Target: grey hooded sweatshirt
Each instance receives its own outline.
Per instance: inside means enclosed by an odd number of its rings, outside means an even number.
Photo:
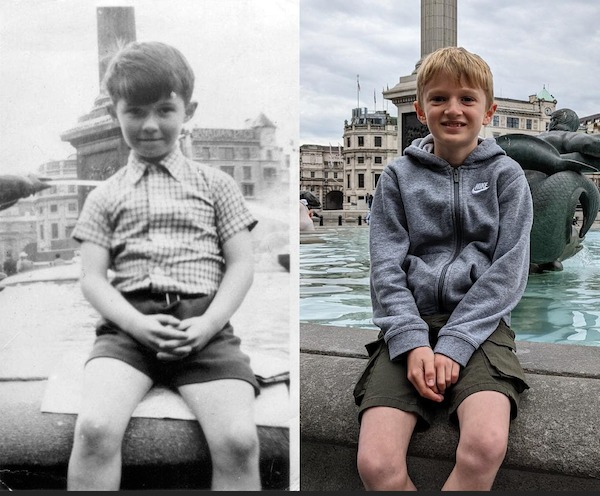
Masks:
[[[405,149],[405,155],[395,159],[386,166],[376,187],[370,218],[370,282],[374,324],[382,330],[392,360],[417,347],[430,346],[428,327],[420,315],[451,314],[447,324],[440,330],[434,352],[443,354],[465,367],[473,352],[493,333],[502,318],[510,326],[510,313],[522,297],[527,281],[529,265],[529,238],[533,220],[532,198],[525,175],[518,163],[506,155],[493,138],[480,139],[478,145],[461,166],[454,168],[446,161],[433,155],[433,139],[431,135],[415,141]]]

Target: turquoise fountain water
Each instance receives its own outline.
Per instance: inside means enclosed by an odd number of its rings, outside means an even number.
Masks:
[[[310,236],[310,242],[300,243],[300,322],[349,327],[376,329],[371,320],[371,306],[369,288],[368,226],[322,228]],[[524,296],[512,315],[512,325],[518,340],[554,343],[600,346],[600,230],[587,232],[584,249],[574,257],[564,261],[564,271],[530,275]]]

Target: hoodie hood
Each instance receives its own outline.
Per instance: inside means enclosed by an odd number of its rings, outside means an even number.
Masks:
[[[450,164],[445,160],[433,154],[434,146],[433,136],[430,134],[425,137],[416,139],[404,150],[405,155],[412,157],[422,163],[447,167]],[[506,153],[497,143],[495,139],[478,137],[478,144],[465,160],[460,167],[469,167],[484,162],[484,163],[506,154]]]

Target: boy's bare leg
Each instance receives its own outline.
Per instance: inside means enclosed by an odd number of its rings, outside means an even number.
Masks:
[[[363,413],[359,436],[357,463],[359,473],[366,490],[417,490],[408,474],[406,460],[408,446],[418,419],[415,414],[388,407],[373,407],[368,409]]]
[[[75,429],[73,449],[69,460],[67,490],[119,490],[121,477],[121,447],[124,433],[134,410],[152,385],[151,379],[129,365],[119,360],[110,358],[94,358],[87,363],[84,373],[84,385],[82,402]]]
[[[212,482],[212,490],[261,490],[261,482],[259,470],[259,442],[254,413],[254,403],[255,399],[254,388],[247,381],[229,379],[179,386],[179,392],[196,416],[208,443],[213,467]]]
[[[510,402],[507,396],[501,393],[493,391],[481,391],[468,396],[460,405],[457,411],[460,429],[460,436],[456,456],[456,464],[442,490],[491,490],[494,480],[506,454],[510,422]]]

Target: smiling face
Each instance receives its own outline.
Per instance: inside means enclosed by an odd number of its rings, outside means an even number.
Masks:
[[[415,109],[419,120],[429,128],[434,140],[434,154],[446,160],[453,166],[459,166],[474,149],[477,145],[481,126],[489,124],[497,106],[487,101],[486,95],[483,89],[471,86],[462,77],[459,82],[450,75],[439,73],[426,84],[423,89],[421,102],[415,102]]]
[[[181,97],[172,92],[169,96],[164,97],[153,103],[143,105],[130,103],[122,98],[117,101],[114,110],[114,116],[119,122],[125,141],[139,157],[152,162],[158,162],[172,151],[175,147],[183,125],[193,116],[196,106],[193,101],[186,105]]]

